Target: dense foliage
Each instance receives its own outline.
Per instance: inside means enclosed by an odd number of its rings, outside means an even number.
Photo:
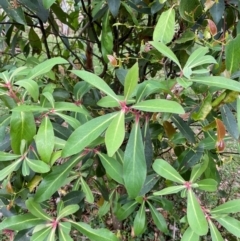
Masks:
[[[187,241],[208,240],[219,241],[240,239],[240,222],[237,218],[240,207],[240,199],[221,201],[217,195],[221,181],[219,170],[225,157],[234,158],[227,146],[239,142],[240,118],[239,78],[240,48],[240,4],[238,0],[143,0],[78,0],[72,1],[50,0],[0,0],[1,11],[0,96],[2,109],[0,119],[0,211],[3,215],[0,230],[11,240],[53,241],[58,240],[80,240],[84,236],[93,241],[142,240],[176,240]],[[216,196],[213,202],[208,200],[211,196]]]

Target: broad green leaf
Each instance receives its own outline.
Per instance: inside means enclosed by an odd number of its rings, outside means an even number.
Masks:
[[[107,0],[108,6],[110,11],[114,18],[117,17],[119,10],[121,2],[121,0]]]
[[[135,210],[138,205],[139,204],[135,201],[134,200],[130,201],[125,204],[120,208],[117,209],[116,213],[115,213],[118,220],[121,221],[125,219]]]
[[[155,27],[153,34],[153,41],[157,41],[156,42],[160,41],[165,44],[168,44],[173,38],[175,31],[175,10],[172,8],[171,8],[164,12],[163,12],[158,20],[157,24]]]
[[[123,178],[128,194],[130,198],[136,198],[139,194],[145,182],[147,169],[146,164],[144,152],[144,148],[142,138],[140,127],[140,123],[136,122],[133,126],[130,135],[125,151],[123,167]]]
[[[145,230],[146,228],[146,213],[145,202],[143,202],[140,207],[134,219],[133,226],[134,230],[134,234],[137,236],[141,235]]]
[[[129,69],[125,78],[124,85],[124,95],[126,100],[128,100],[135,89],[137,85],[139,78],[139,69],[138,62],[137,62]]]
[[[208,231],[208,224],[204,214],[195,195],[191,189],[189,191],[188,189],[187,200],[187,217],[189,225],[194,232],[199,235],[206,235]]]
[[[197,180],[204,172],[207,168],[208,166],[209,159],[207,155],[204,155],[203,160],[203,162],[196,165],[192,168],[192,170],[190,178],[190,182],[193,182]]]
[[[179,61],[175,54],[173,53],[171,49],[164,44],[160,42],[150,41],[149,43],[165,56],[167,57],[178,65],[181,70],[181,66]]]
[[[240,35],[238,34],[236,38],[232,40],[227,43],[225,51],[226,59],[226,66],[227,70],[231,73],[233,73],[238,70],[239,70],[240,60]]]
[[[43,0],[42,3],[43,1],[43,5],[45,9],[49,9],[56,1],[57,0]]]
[[[174,101],[167,100],[161,99],[155,99],[153,100],[146,100],[138,103],[132,106],[132,108],[143,111],[150,112],[167,112],[171,113],[184,114],[185,112],[181,105]]]
[[[189,57],[184,67],[185,69],[185,67],[192,68],[197,65],[199,64],[197,64],[199,60],[199,59],[205,55],[205,54],[209,52],[209,49],[206,47],[200,47],[194,51]]]
[[[58,226],[59,241],[73,241],[73,240],[70,235],[69,233],[70,233],[71,228],[71,224],[69,223],[63,222],[65,223],[61,222],[60,222]],[[68,228],[69,227],[65,227],[69,224],[70,227]]]
[[[82,125],[81,124],[76,118],[75,118],[71,116],[55,112],[55,114],[62,118],[66,123],[67,123],[75,130]]]
[[[42,202],[50,198],[64,183],[70,172],[75,165],[80,161],[83,156],[81,155],[77,155],[72,157],[68,160],[68,161],[58,166],[56,166],[52,168],[52,172],[46,175],[37,189],[34,199],[37,202]]]
[[[153,164],[153,170],[159,175],[163,177],[168,180],[182,184],[186,183],[185,182],[185,181],[175,169],[167,162],[162,159],[156,159],[154,163]]]
[[[118,113],[111,113],[96,118],[89,121],[76,129],[71,135],[67,141],[67,142],[64,149],[63,150],[62,155],[63,157],[67,157],[76,153],[79,153],[93,141],[103,133],[105,129],[106,129],[113,119],[117,114]]]
[[[57,220],[61,220],[62,218],[70,215],[73,214],[79,210],[79,205],[76,205],[72,204],[74,205],[69,205],[63,208],[59,213],[57,217]]]
[[[240,92],[240,83],[234,80],[230,79],[220,76],[208,76],[206,77],[195,77],[191,78],[191,81],[194,82],[204,84],[210,86],[216,87],[224,89],[227,89]]]
[[[38,218],[29,213],[26,214],[16,215],[8,217],[0,222],[0,230],[8,229],[20,231],[21,230],[28,229],[33,227],[39,224],[44,223],[44,220],[40,218]]]
[[[56,241],[55,234],[56,236],[55,231],[56,233],[56,228],[52,228],[46,240],[47,241]]]
[[[212,214],[224,214],[235,213],[240,212],[240,199],[235,199],[237,200],[232,200],[218,206],[212,210],[211,211]]]
[[[22,163],[22,175],[24,176],[28,176],[30,173],[30,169],[26,160],[26,158]]]
[[[12,82],[14,77],[16,76],[25,75],[27,71],[28,72],[29,72],[28,68],[26,66],[22,66],[14,70],[13,71],[10,76],[9,81],[10,82]]]
[[[108,175],[113,179],[118,182],[118,183],[123,184],[123,167],[118,161],[113,158],[107,155],[99,152],[97,153],[100,158],[101,162],[105,169],[107,174]]]
[[[104,97],[100,99],[97,103],[98,106],[107,108],[118,107],[120,106],[120,102],[116,100],[109,96],[104,96]],[[124,98],[119,97],[120,100],[124,100]]]
[[[79,106],[73,103],[67,102],[55,102],[54,108],[55,112],[70,111],[84,114],[85,115],[89,115],[88,111],[81,105],[79,105]]]
[[[81,233],[87,237],[92,241],[119,241],[119,238],[118,240],[117,236],[107,229],[93,229],[87,224],[82,222],[78,222],[78,223],[70,221],[73,227],[75,228]]]
[[[165,195],[177,193],[182,190],[187,188],[183,185],[178,185],[180,186],[174,186],[165,188],[160,191],[155,192],[152,194],[156,196],[161,195]]]
[[[179,9],[180,17],[189,22],[195,22],[196,19],[202,15],[202,10],[203,12],[202,5],[199,1],[200,0],[190,0],[192,1],[186,0],[181,0],[180,2]]]
[[[151,215],[153,219],[154,223],[160,231],[166,234],[169,233],[168,229],[167,224],[162,214],[152,205],[150,204],[152,203],[148,202],[149,210],[150,208]]]
[[[54,141],[55,137],[54,136],[54,132],[52,124],[48,116],[45,116],[42,120],[41,124],[38,130],[38,132],[35,139],[36,144],[38,153],[43,161],[49,164],[54,147]]]
[[[109,86],[105,81],[96,75],[92,73],[86,71],[76,70],[72,70],[71,72],[75,74],[75,75],[79,77],[88,83],[92,85],[103,92],[117,101],[119,101],[118,97]]]
[[[39,106],[35,105],[20,105],[12,109],[12,111],[32,112],[46,112],[50,109]]]
[[[50,169],[49,164],[48,166],[45,162],[38,160],[34,160],[26,158],[25,160],[30,168],[35,172],[40,173],[46,173],[50,171]]]
[[[73,92],[76,100],[81,100],[82,98],[92,87],[90,84],[84,81],[81,81],[77,83],[74,87],[74,88]]]
[[[53,110],[52,111],[54,110],[55,106],[55,100],[52,94],[53,93],[51,93],[47,91],[45,91],[44,93],[43,91],[41,98],[41,102],[42,106],[46,106],[45,105],[49,106],[49,105],[50,104]],[[50,103],[48,105],[47,101]]]
[[[0,162],[3,161],[8,161],[16,159],[20,157],[21,157],[21,155],[17,155],[12,153],[8,153],[0,151]]]
[[[240,96],[238,96],[237,101],[237,118],[238,130],[240,133]]]
[[[108,156],[112,157],[122,144],[125,136],[125,113],[124,111],[120,111],[114,118],[107,129],[105,135],[105,140]]]
[[[87,183],[86,183],[82,177],[80,178],[81,180],[82,191],[85,193],[86,197],[86,201],[89,203],[93,203],[94,201],[94,197],[90,188]]]
[[[52,229],[51,225],[50,227],[41,228],[43,229],[37,231],[32,234],[31,240],[38,241],[46,240],[46,238],[50,233]]]
[[[190,30],[187,30],[183,32],[180,38],[177,39],[173,42],[179,44],[187,42],[193,40],[195,38],[195,34],[194,32]]]
[[[32,79],[38,76],[48,73],[55,65],[60,64],[68,64],[68,61],[64,59],[61,57],[55,57],[50,59],[49,59],[39,64],[33,68],[27,77],[28,79]]]
[[[211,220],[210,218],[208,221],[210,229],[210,230],[212,241],[224,241],[224,240],[221,235],[217,228],[216,227]]]
[[[199,241],[199,237],[200,239],[199,235],[194,232],[191,228],[192,227],[188,227],[186,231],[184,233],[181,239],[181,241]]]
[[[26,206],[31,213],[35,216],[42,219],[50,222],[54,220],[45,212],[44,211],[38,203],[34,202],[33,198],[29,198],[26,202]]]
[[[205,179],[201,180],[197,182],[198,186],[199,189],[201,190],[213,192],[217,190],[218,182],[213,179]]]
[[[226,217],[218,218],[215,219],[227,230],[232,234],[239,238],[240,236],[240,221],[239,221],[234,218],[227,216]]]
[[[185,88],[187,88],[192,85],[192,82],[191,82],[187,79],[183,77],[178,77],[177,79],[176,77],[177,83],[178,81],[178,84]]]
[[[32,141],[34,136],[36,132],[36,127],[34,117],[32,113],[28,112],[12,112],[10,124],[10,128],[11,144],[14,153],[19,154],[20,152],[20,148],[21,142],[23,139],[27,141],[28,145]]]
[[[216,25],[217,24],[218,24],[222,18],[223,14],[224,14],[225,6],[225,1],[223,0],[218,0],[210,9],[209,11]]]
[[[6,167],[0,170],[0,181],[4,180],[8,175],[19,168],[21,164],[22,160],[20,159],[12,163]]]

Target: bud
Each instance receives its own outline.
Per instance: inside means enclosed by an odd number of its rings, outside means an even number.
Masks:
[[[114,67],[118,66],[117,61],[115,57],[111,55],[107,55],[107,57],[112,66]]]

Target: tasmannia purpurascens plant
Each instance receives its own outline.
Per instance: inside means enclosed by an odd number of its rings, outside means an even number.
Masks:
[[[13,61],[7,55],[1,63],[0,84],[1,105],[6,107],[0,121],[1,140],[0,149],[1,212],[4,216],[0,228],[14,240],[76,240],[76,231],[92,240],[147,240],[147,234],[156,227],[159,240],[197,241],[204,236],[216,241],[224,240],[226,231],[236,237],[240,238],[240,223],[233,214],[240,212],[240,201],[236,199],[215,205],[203,198],[217,192],[220,182],[217,166],[221,166],[226,143],[239,140],[240,107],[239,58],[239,5],[238,1],[106,1],[75,1],[68,13],[63,12],[59,1],[3,1],[0,4],[4,10],[2,14],[5,46],[4,53],[9,54]],[[95,228],[85,222],[86,210],[97,205],[98,215],[103,221],[110,216],[113,223],[111,228],[105,222],[105,228]],[[62,36],[55,18],[71,28],[73,37]],[[49,44],[51,34],[60,40],[50,51]],[[89,64],[89,52],[94,51],[95,61]],[[38,27],[42,31],[42,42],[35,31]],[[63,74],[58,72],[56,65],[66,69]],[[41,53],[49,59],[42,62]],[[28,33],[27,40],[20,35]],[[21,66],[16,60],[21,57]],[[127,222],[126,230],[121,226]],[[72,69],[80,66],[83,70]],[[80,11],[82,18],[78,21]],[[17,46],[21,53],[15,51]]]

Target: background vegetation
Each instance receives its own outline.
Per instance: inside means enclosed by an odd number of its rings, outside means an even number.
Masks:
[[[2,240],[28,241],[83,240],[101,241],[134,240],[179,240],[184,241],[211,240],[216,241],[240,239],[239,159],[240,101],[239,97],[240,29],[239,19],[240,5],[238,0],[143,0],[77,0],[73,1],[49,0],[1,0],[0,45],[0,97],[1,101],[0,120],[0,211],[2,216],[0,226]]]

